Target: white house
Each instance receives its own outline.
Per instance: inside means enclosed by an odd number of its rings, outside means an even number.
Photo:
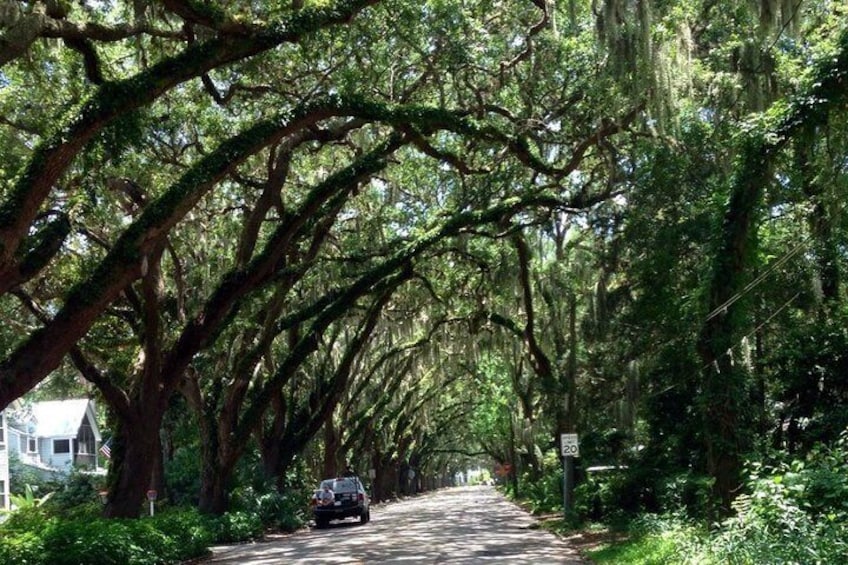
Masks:
[[[9,475],[7,437],[7,429],[5,412],[0,409],[0,508],[5,509],[10,509],[9,490],[10,486]]]
[[[96,420],[93,401],[86,399],[74,399],[72,400],[48,401],[32,403],[27,410],[17,411],[7,426],[8,444],[10,451],[16,454],[23,464],[48,472],[67,473],[72,467],[94,469],[99,468],[98,451],[101,440],[101,435]]]

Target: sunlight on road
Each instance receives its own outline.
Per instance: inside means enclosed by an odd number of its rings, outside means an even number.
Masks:
[[[331,524],[327,529],[306,531],[286,536],[275,536],[267,541],[248,545],[215,547],[213,558],[203,562],[218,564],[342,563],[353,564],[401,562],[414,563],[534,563],[584,563],[575,550],[551,534],[531,528],[535,521],[529,515],[505,499],[491,487],[465,487],[444,490],[405,500],[372,508],[372,521],[364,526],[353,520]]]

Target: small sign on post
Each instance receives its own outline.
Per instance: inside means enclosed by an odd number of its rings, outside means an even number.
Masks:
[[[578,434],[574,433],[563,433],[561,436],[561,455],[564,456],[579,457],[579,449]]]
[[[563,495],[564,517],[568,521],[573,513],[573,504],[572,495],[574,487],[574,466],[573,457],[579,457],[579,449],[578,434],[574,433],[563,433],[560,438],[561,450],[561,454],[563,457]]]
[[[147,498],[149,502],[149,512],[151,517],[154,516],[154,503],[157,498],[157,494],[158,494],[156,490],[151,489],[147,491]]]

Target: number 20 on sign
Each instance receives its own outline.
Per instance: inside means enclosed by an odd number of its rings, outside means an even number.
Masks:
[[[579,451],[578,434],[561,434],[561,452],[562,456],[579,457]]]

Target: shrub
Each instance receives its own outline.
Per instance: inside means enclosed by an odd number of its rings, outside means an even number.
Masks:
[[[30,506],[32,507],[22,508],[10,512],[0,528],[0,532],[22,533],[29,532],[37,532],[46,528],[51,520],[55,520],[44,506]]]
[[[102,565],[117,564],[140,565],[178,562],[203,555],[208,552],[207,547],[213,538],[204,521],[195,510],[166,512],[157,517],[132,520],[110,520],[88,516],[58,519],[39,509],[13,513],[0,529],[0,563],[12,563],[26,565],[54,565],[73,564]]]
[[[575,507],[580,518],[603,522],[617,527],[646,509],[651,509],[653,497],[653,478],[642,468],[633,468],[629,469],[612,469],[601,472],[590,473],[575,489]]]
[[[62,483],[58,484],[54,493],[48,502],[48,506],[63,511],[82,505],[89,503],[97,503],[99,502],[97,493],[101,485],[102,479],[88,474],[73,470],[65,479]]]
[[[306,495],[297,496],[291,493],[281,494],[274,491],[258,496],[257,503],[260,519],[265,527],[272,527],[284,531],[294,531],[305,525],[307,521],[305,510],[307,506]]]
[[[723,522],[711,544],[711,551],[719,561],[742,564],[798,563],[835,563],[848,561],[848,514],[844,500],[848,492],[848,477],[834,475],[829,465],[833,460],[829,454],[822,459],[820,451],[813,453],[810,461],[796,461],[770,468],[757,464],[753,465],[747,484],[748,492],[738,497],[734,504],[736,515]],[[834,499],[840,492],[842,498]]]
[[[211,517],[207,519],[207,526],[210,530],[215,541],[224,543],[245,541],[261,537],[263,533],[263,525],[258,515],[251,512],[237,511],[235,512],[229,512],[217,517]]]
[[[561,511],[563,503],[562,486],[562,474],[561,470],[549,467],[538,481],[530,482],[525,475],[523,496],[533,513],[537,514],[546,512]]]
[[[37,534],[33,532],[23,532],[13,533],[9,532],[0,536],[0,563],[16,564],[23,565],[36,565],[47,562],[43,558],[44,552],[44,544]]]
[[[152,520],[154,527],[173,541],[180,550],[180,554],[182,559],[204,555],[208,552],[208,547],[214,540],[213,532],[207,527],[206,519],[195,509],[180,509],[178,510],[171,510],[157,514]]]
[[[657,499],[660,509],[665,513],[672,513],[684,515],[694,519],[705,519],[714,515],[715,508],[712,495],[712,488],[714,480],[709,476],[696,474],[690,471],[663,478],[656,487]]]
[[[198,494],[201,489],[201,462],[198,456],[198,446],[192,445],[176,449],[172,457],[165,462],[165,472],[167,479],[168,495],[172,503],[179,505],[196,505],[198,501]]]
[[[563,502],[562,485],[563,480],[562,469],[559,457],[555,451],[550,450],[540,457],[541,468],[537,478],[533,478],[533,473],[529,471],[522,474],[520,481],[520,499],[524,501],[533,513],[537,514],[546,512],[561,511]],[[508,481],[507,486],[507,492],[513,496],[512,485]]]
[[[781,461],[769,466],[758,463],[750,463],[744,492],[734,503],[735,515],[722,523],[707,548],[717,561],[734,564],[821,563],[848,563],[848,470],[848,436],[844,433],[833,449],[820,445],[813,448],[803,460]]]
[[[42,535],[45,548],[45,562],[57,565],[76,565],[83,563],[90,565],[142,565],[174,562],[179,558],[179,553],[173,541],[163,534],[154,529],[150,521],[140,520],[114,520],[99,519],[86,521],[67,521],[57,522]]]
[[[284,531],[293,531],[305,525],[308,520],[306,510],[308,506],[308,497],[312,491],[291,489],[283,493],[278,492],[275,486],[269,483],[259,485],[255,488],[250,486],[237,489],[233,492],[232,505],[232,510],[257,514],[264,528],[277,529]]]

